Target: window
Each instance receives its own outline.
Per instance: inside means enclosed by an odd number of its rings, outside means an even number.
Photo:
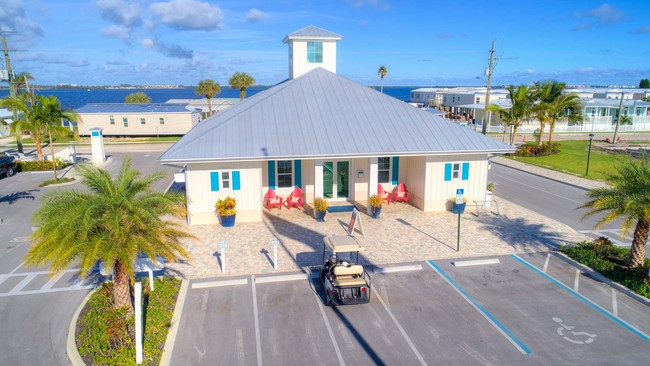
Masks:
[[[109,121],[111,125],[114,125],[115,123],[115,119],[113,115],[110,115],[109,117]]]
[[[476,100],[476,104],[480,103],[480,97],[477,97]]]
[[[444,181],[456,181],[460,180],[464,181],[469,180],[469,176],[470,164],[469,162],[454,162],[452,163],[446,163],[444,167]]]
[[[128,119],[127,117],[123,117],[123,125],[124,127],[128,127]]]
[[[229,190],[231,187],[231,182],[230,171],[224,171],[222,172],[221,173],[221,185],[222,189],[227,190]]]
[[[277,166],[276,170],[277,178],[277,188],[288,188],[293,186],[293,175],[292,162],[293,161],[289,160],[276,161]]]
[[[456,180],[460,179],[461,169],[461,164],[459,163],[453,163],[452,166],[452,180]]]
[[[307,59],[308,63],[322,63],[323,61],[323,43],[321,42],[307,42]]]
[[[378,182],[381,183],[390,183],[390,157],[382,157],[378,158]]]
[[[140,118],[141,125],[145,125],[146,124],[145,119],[146,118]]]
[[[160,125],[164,125],[165,121],[163,120],[165,119],[161,117],[159,120]]]

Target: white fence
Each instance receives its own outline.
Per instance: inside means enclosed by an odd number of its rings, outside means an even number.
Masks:
[[[556,123],[554,132],[583,132],[587,133],[596,132],[614,132],[616,125],[610,122],[602,123],[584,123],[580,125],[569,125],[565,122],[563,123]],[[619,125],[619,132],[636,131],[650,131],[650,119],[644,122],[635,122],[631,125]],[[525,123],[518,127],[517,132],[520,133],[532,133],[539,129],[539,123]],[[491,132],[504,133],[504,127],[506,133],[510,133],[510,127],[502,125],[489,125],[487,131]],[[543,133],[549,133],[550,129],[548,125],[546,125]],[[479,132],[482,128],[480,124],[476,124],[476,130]]]

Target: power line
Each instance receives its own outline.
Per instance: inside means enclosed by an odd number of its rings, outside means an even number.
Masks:
[[[486,94],[485,111],[487,114],[488,120],[486,124],[483,120],[482,129],[482,134],[486,135],[487,131],[487,126],[490,122],[491,117],[491,113],[488,111],[490,100],[491,78],[492,80],[493,65],[495,49],[495,40],[493,40],[491,49],[487,71],[487,87]]]

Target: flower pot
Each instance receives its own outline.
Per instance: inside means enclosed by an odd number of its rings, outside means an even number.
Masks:
[[[233,227],[235,223],[235,221],[236,215],[227,216],[223,216],[219,215],[219,220],[222,226],[225,227]]]
[[[465,207],[466,207],[466,203],[464,202],[460,204],[454,203],[453,204],[453,213],[456,214],[460,213],[460,214],[464,213]]]
[[[371,213],[371,217],[375,219],[377,219],[379,218],[382,207],[383,206],[376,207],[372,207],[372,206],[370,207]]]
[[[317,209],[316,214],[316,220],[319,222],[324,222],[324,218],[327,212],[328,211],[318,211]]]

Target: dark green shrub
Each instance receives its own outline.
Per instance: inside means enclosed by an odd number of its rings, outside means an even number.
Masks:
[[[544,156],[559,153],[561,144],[557,142],[551,143],[544,143],[540,145],[533,143],[527,143],[519,147],[515,154],[516,156],[529,157]]]
[[[68,182],[76,180],[73,178],[62,177],[62,178],[55,179],[51,179],[43,182],[38,186],[43,187],[55,184],[59,184]]]
[[[52,170],[52,161],[24,161],[16,163],[16,172],[33,171],[45,171]],[[56,160],[56,165],[57,169],[62,169],[72,164],[65,162],[60,160]]]

